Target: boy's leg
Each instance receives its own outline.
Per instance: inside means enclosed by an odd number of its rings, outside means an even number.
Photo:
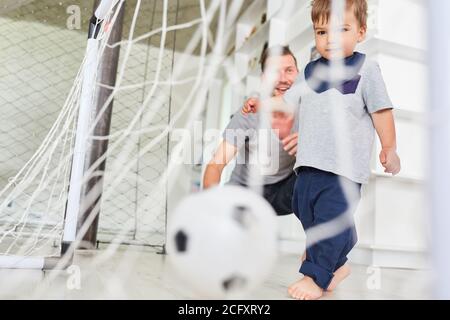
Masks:
[[[357,238],[356,227],[352,227],[349,236],[351,240],[349,241],[347,246],[346,246],[341,254],[341,257],[336,267],[336,271],[334,272],[334,276],[327,290],[327,291],[331,291],[335,290],[338,285],[346,278],[350,275],[351,269],[347,261],[348,261],[347,256],[356,244],[357,242]]]
[[[336,267],[336,271],[337,270],[346,264],[348,260],[347,256],[351,251],[353,249],[357,242],[357,234],[355,226],[353,225],[348,231],[348,237],[349,239],[347,244],[342,251],[340,255],[340,258]]]
[[[312,226],[313,218],[313,208],[309,204],[307,200],[309,197],[312,174],[310,171],[302,170],[298,175],[295,182],[294,187],[292,198],[292,207],[293,211],[296,216],[301,222],[305,230]]]
[[[311,181],[314,175],[314,170],[304,168],[298,175],[293,194],[293,200],[292,205],[294,212],[301,222],[305,230],[311,227],[314,219],[313,212],[313,207],[309,200],[311,196],[310,194],[311,190]],[[288,293],[292,298],[302,300],[311,300],[320,298],[323,294],[323,290],[315,284],[312,278],[305,277],[293,284],[288,289]]]
[[[347,228],[339,234],[308,247],[306,260],[301,267],[300,272],[314,279],[317,285],[325,290],[329,287],[336,271],[346,264],[346,257],[355,244],[356,240],[353,218],[353,214],[359,201],[360,193],[360,185],[357,184],[329,173],[321,173],[316,179],[314,188],[314,221],[313,226],[318,226],[342,217],[345,213],[346,218],[339,221],[347,224]]]

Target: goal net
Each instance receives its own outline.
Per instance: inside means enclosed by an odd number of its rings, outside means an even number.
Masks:
[[[183,1],[108,0],[101,1],[95,15],[105,15],[94,20],[94,31],[86,49],[86,26],[92,13],[68,1],[50,2],[48,6],[36,1],[31,1],[0,16],[0,29],[7,39],[1,42],[0,57],[5,63],[0,91],[0,102],[3,106],[0,161],[0,258],[5,259],[7,266],[20,267],[24,257],[60,257],[64,237],[77,230],[76,242],[80,244],[91,223],[99,215],[97,241],[136,244],[163,247],[165,242],[165,231],[169,191],[168,176],[181,168],[169,159],[182,151],[176,145],[189,144],[186,140],[170,142],[170,134],[176,127],[189,128],[190,124],[203,116],[207,90],[197,90],[207,87],[215,75],[221,60],[225,55],[225,47],[222,43],[208,44],[209,25],[224,5],[221,1],[195,1],[193,8],[197,19],[187,21],[178,15]],[[101,81],[101,70],[112,66],[102,65],[105,51],[120,48],[115,85],[111,87]],[[108,143],[107,152],[92,160],[92,146],[103,141]],[[111,117],[109,134],[96,135],[96,131],[107,116]],[[123,25],[122,40],[111,42],[111,34],[117,27],[116,23]],[[100,176],[100,187],[90,192],[86,188],[89,179]],[[78,187],[80,200],[73,208],[70,192]],[[109,93],[103,105],[97,105],[99,93],[106,88]],[[242,1],[238,1],[230,9],[229,19],[237,15]],[[75,27],[68,25],[61,29],[61,21],[66,22],[68,14],[73,16]],[[218,32],[222,32],[220,39],[226,39],[224,24],[233,22],[222,19]],[[188,42],[177,42],[177,32],[191,36]],[[78,185],[74,186],[74,173],[82,171]],[[76,24],[79,13],[83,28],[77,31]],[[85,212],[89,213],[86,224],[81,218]],[[99,170],[101,162],[106,162],[105,171]],[[83,104],[88,104],[90,109],[83,111]],[[70,214],[70,210],[76,211],[75,219]],[[57,18],[53,21],[46,20],[53,15]],[[101,203],[95,202],[101,194]],[[90,160],[95,165],[87,167]],[[124,13],[120,21],[121,9]]]

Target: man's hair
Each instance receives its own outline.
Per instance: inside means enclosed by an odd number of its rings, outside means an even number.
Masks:
[[[290,49],[289,46],[283,46],[279,45],[270,47],[266,44],[264,47],[260,60],[262,72],[264,73],[264,72],[266,68],[266,62],[268,58],[273,57],[292,56],[295,62],[295,66],[298,68],[297,64],[297,60],[295,56]]]
[[[331,14],[332,6],[332,0],[312,0],[312,7],[311,16],[313,23],[318,23],[322,21],[326,23],[329,19]],[[366,0],[346,0],[346,10],[353,8],[354,13],[359,23],[360,27],[367,27],[368,5]]]

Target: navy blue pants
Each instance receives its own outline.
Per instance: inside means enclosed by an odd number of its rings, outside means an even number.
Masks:
[[[348,255],[357,242],[357,237],[353,217],[354,212],[360,199],[362,185],[329,172],[322,171],[314,168],[302,167],[299,171],[293,194],[293,208],[294,212],[301,222],[305,231],[333,220],[338,221],[344,226],[344,230],[337,235],[315,243],[307,243],[306,258],[300,269],[300,273],[312,278],[318,286],[326,291],[333,277],[334,272],[346,263]]]
[[[293,192],[296,181],[296,176],[294,171],[289,177],[277,183],[269,185],[265,185],[263,189],[263,195],[266,200],[271,204],[278,216],[283,216],[292,214],[294,212],[292,208],[292,202]]]

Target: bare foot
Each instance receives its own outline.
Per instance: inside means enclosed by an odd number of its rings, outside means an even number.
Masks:
[[[290,296],[294,299],[301,300],[316,300],[320,299],[323,295],[323,290],[316,284],[312,278],[306,276],[295,283],[288,288],[288,292]]]
[[[350,265],[346,264],[335,271],[334,276],[330,284],[327,289],[327,291],[331,291],[335,290],[338,285],[346,278],[350,275],[351,271]]]

